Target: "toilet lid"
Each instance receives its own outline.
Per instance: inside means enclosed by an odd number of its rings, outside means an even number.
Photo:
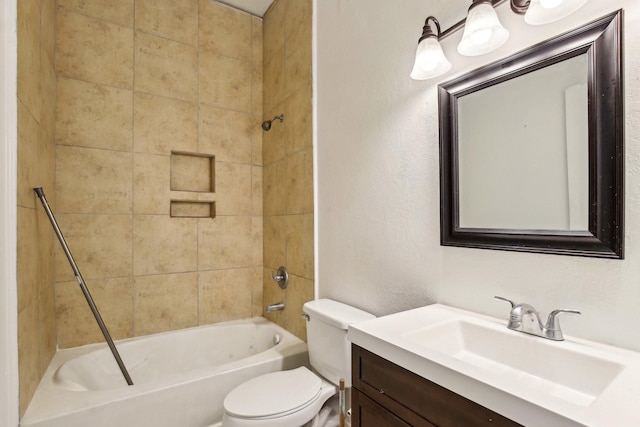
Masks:
[[[304,367],[291,370],[269,373],[252,379],[238,386],[227,395],[224,401],[224,407],[227,413],[234,416],[246,418],[253,418],[273,416],[294,410],[297,408],[305,406],[319,395],[322,382],[320,378]]]

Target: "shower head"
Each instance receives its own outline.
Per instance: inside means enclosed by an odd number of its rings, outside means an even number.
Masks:
[[[273,117],[271,120],[264,121],[261,126],[264,131],[269,131],[271,128],[272,122],[277,119],[279,119],[281,123],[284,121],[284,114],[281,114],[278,116]]]

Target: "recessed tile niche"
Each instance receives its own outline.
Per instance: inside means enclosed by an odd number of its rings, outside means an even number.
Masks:
[[[214,171],[215,167],[214,156],[194,153],[178,152],[172,152],[170,166],[171,171],[170,184],[171,191],[211,192],[215,192]]]
[[[170,188],[171,192],[192,192],[213,195],[215,192],[215,156],[199,153],[179,152],[175,151],[171,153],[170,168]],[[204,218],[208,217],[215,218],[215,202],[213,201],[174,199],[170,203],[170,213],[171,217],[191,217]]]
[[[172,200],[170,204],[170,217],[185,217],[206,218],[208,217],[215,218],[215,202],[207,201]]]

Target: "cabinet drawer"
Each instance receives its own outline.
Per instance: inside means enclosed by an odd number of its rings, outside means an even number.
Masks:
[[[422,419],[422,424],[416,423],[414,419],[412,423],[406,422],[355,389],[352,389],[352,427],[411,427],[413,426],[436,427]]]
[[[393,363],[353,344],[352,357],[353,386],[395,414],[399,414],[407,409],[439,427],[522,427],[522,426],[480,405],[452,392]]]

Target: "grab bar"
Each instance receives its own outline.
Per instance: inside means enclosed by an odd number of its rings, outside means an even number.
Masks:
[[[58,238],[70,264],[76,278],[91,310],[106,341],[128,385],[133,385],[131,378],[119,354],[111,337],[92,297],[68,247],[60,229],[48,204],[42,187],[36,187],[34,190],[41,201],[47,215]]]

